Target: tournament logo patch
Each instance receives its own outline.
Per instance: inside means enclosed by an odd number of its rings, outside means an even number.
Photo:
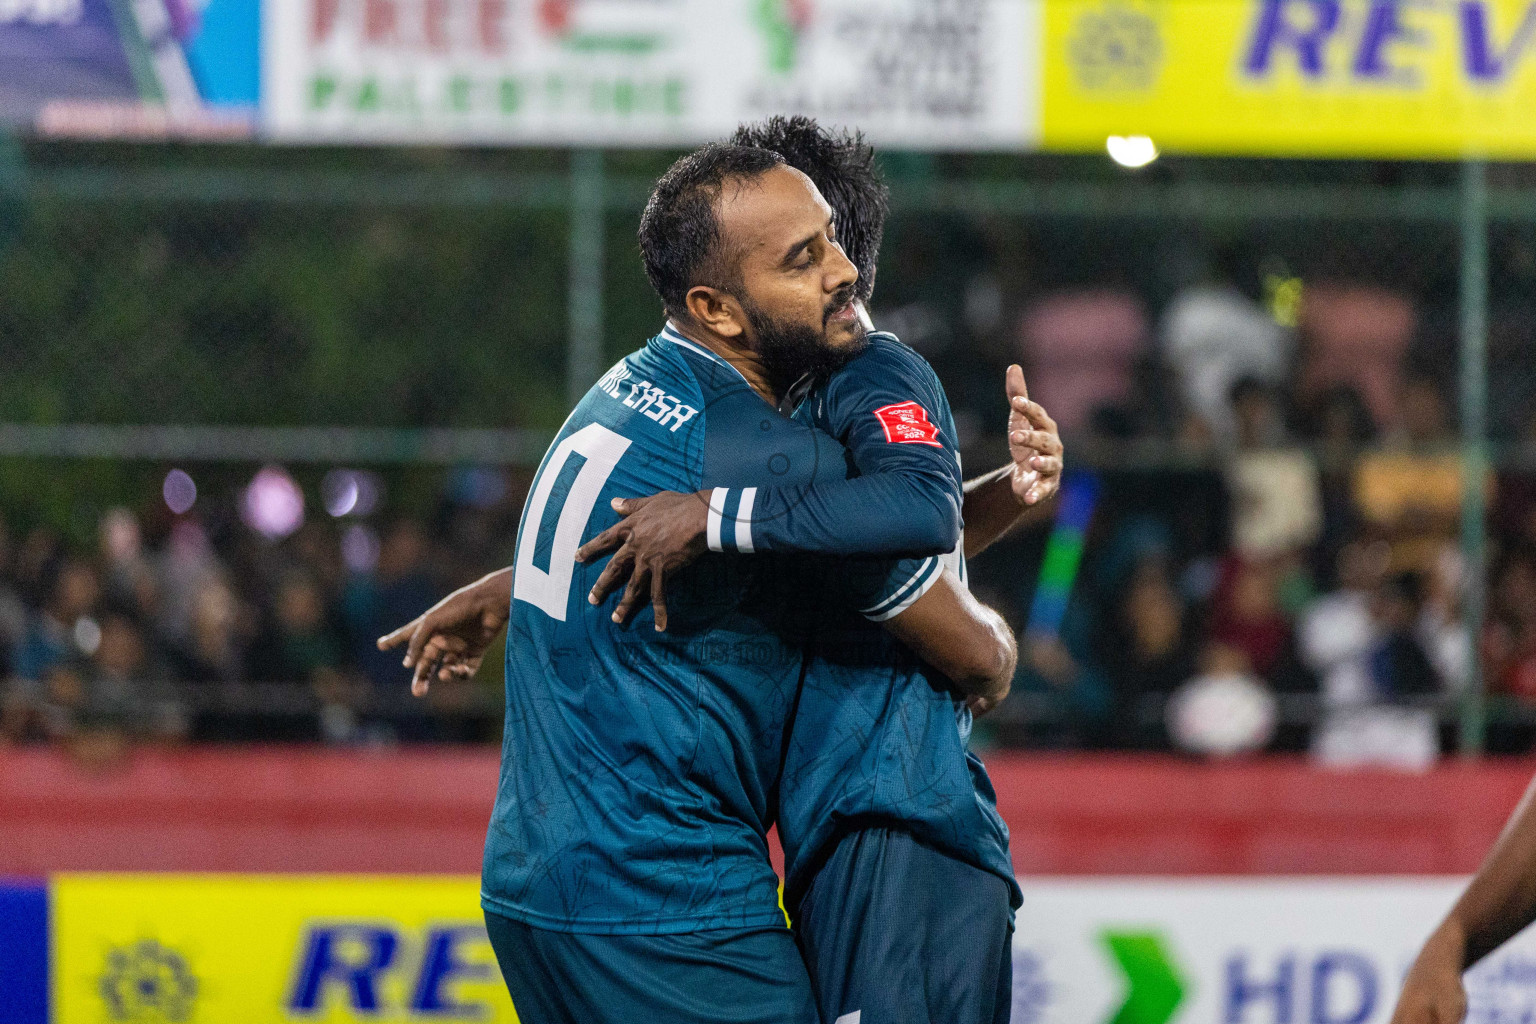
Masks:
[[[938,440],[938,427],[931,422],[925,409],[914,400],[886,406],[873,411],[884,430],[887,441],[893,443],[911,443],[941,446]]]

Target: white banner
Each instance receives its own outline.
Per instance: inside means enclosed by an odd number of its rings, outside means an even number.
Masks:
[[[1039,137],[1041,0],[265,0],[263,7],[263,127],[275,140],[623,145],[687,145],[722,137],[741,122],[776,113],[810,113],[829,123],[858,126],[881,145],[935,149],[1013,149],[1031,147]]]
[[[1026,903],[1019,913],[1014,952],[1014,1024],[1386,1024],[1404,975],[1422,943],[1461,891],[1464,880],[1294,880],[1264,881],[1024,881]],[[1469,1024],[1525,1024],[1536,1019],[1536,934],[1527,932],[1490,957],[1468,976]]]

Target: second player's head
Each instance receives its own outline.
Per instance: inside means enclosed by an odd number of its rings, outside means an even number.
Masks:
[[[790,166],[808,175],[832,209],[839,243],[858,270],[857,297],[868,303],[873,291],[880,248],[889,207],[889,190],[875,162],[874,150],[859,133],[829,130],[808,116],[778,116],[739,126],[731,140],[734,144],[764,148],[780,154]]]
[[[672,319],[756,352],[775,390],[782,391],[805,373],[830,372],[863,349],[865,334],[853,305],[858,272],[836,242],[831,208],[806,175],[786,165],[778,153],[755,147],[713,144],[679,159],[658,181],[640,221],[640,248],[647,275]]]

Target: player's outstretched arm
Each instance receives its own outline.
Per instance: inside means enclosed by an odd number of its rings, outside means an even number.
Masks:
[[[922,659],[950,679],[956,691],[968,699],[975,714],[988,711],[1008,695],[1016,664],[1018,647],[1011,629],[997,612],[978,601],[947,567],[932,586],[906,610],[882,623],[888,631]]]
[[[406,643],[403,665],[413,669],[412,692],[417,697],[426,695],[433,678],[446,682],[454,678],[467,678],[477,671],[491,642],[509,619],[513,569],[508,566],[452,593],[412,621],[377,640],[379,650],[389,650]]]
[[[1460,1024],[1466,1013],[1466,1001],[1461,974],[1536,919],[1536,782],[1533,782],[1473,880],[1444,920],[1428,940],[1410,969],[1391,1024]]]
[[[1043,407],[1029,399],[1022,368],[1014,364],[1007,369],[1005,387],[1009,403],[1008,433],[1010,463],[964,484],[965,556],[972,559],[1021,524],[1046,517],[1045,503],[1059,490],[1064,464],[1064,449],[1056,424]]]

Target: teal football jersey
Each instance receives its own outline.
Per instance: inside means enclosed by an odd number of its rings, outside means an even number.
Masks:
[[[966,749],[972,723],[969,710],[947,690],[947,681],[875,624],[901,612],[923,594],[946,566],[965,582],[963,544],[945,556],[907,560],[892,571],[886,561],[849,560],[843,578],[854,581],[865,575],[871,584],[858,587],[862,616],[841,601],[824,609],[796,709],[782,773],[778,826],[786,857],[785,902],[791,913],[831,843],[849,829],[872,823],[906,830],[943,851],[1007,880],[1015,907],[1021,901],[1008,850],[1008,833],[983,764]],[[892,335],[872,334],[870,349],[808,394],[795,411],[796,418],[845,445],[855,474],[869,480],[894,471],[926,488],[949,486],[951,501],[960,502],[961,470],[953,418],[945,392],[928,363]],[[863,516],[867,528],[876,518],[871,511]],[[937,497],[924,504],[942,508]]]
[[[618,595],[595,607],[586,596],[607,560],[578,565],[573,558],[580,544],[617,521],[610,499],[710,489],[718,508],[710,526],[717,542],[723,514],[750,509],[758,484],[769,480],[786,486],[846,480],[850,472],[844,449],[829,437],[770,408],[731,365],[669,329],[609,370],[574,409],[536,473],[519,529],[506,657],[506,714],[501,776],[485,854],[481,900],[487,909],[543,928],[580,932],[657,934],[698,929],[784,924],[767,847],[788,718],[798,687],[810,628],[847,589],[818,586],[807,561],[773,553],[708,553],[667,581],[669,630],[658,634],[648,606],[625,628],[609,621]],[[731,543],[750,548],[749,526],[730,526]]]

